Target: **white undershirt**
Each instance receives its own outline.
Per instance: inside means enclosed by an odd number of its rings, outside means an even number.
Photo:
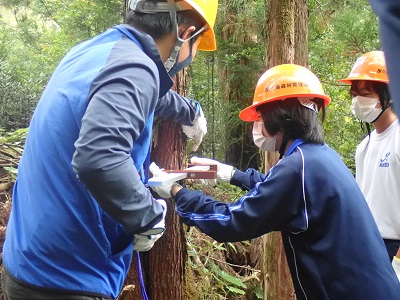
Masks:
[[[355,159],[356,167],[356,179],[364,195],[374,217],[383,238],[390,239],[400,240],[400,127],[397,119],[383,132],[379,134],[374,129],[369,139],[368,135],[357,147]]]

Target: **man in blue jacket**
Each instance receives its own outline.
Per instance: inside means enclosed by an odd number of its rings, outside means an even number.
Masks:
[[[201,109],[198,103],[182,97],[170,90],[173,83],[171,77],[190,63],[198,50],[216,50],[213,28],[216,16],[218,0],[189,0],[160,2],[137,0],[130,3],[131,9],[124,23],[74,47],[63,59],[54,72],[41,98],[33,115],[13,194],[13,206],[8,225],[3,252],[3,291],[5,299],[115,299],[120,292],[131,262],[133,251],[148,251],[163,231],[164,206],[163,200],[155,201],[145,184],[153,120],[154,116],[166,117],[185,125],[186,132],[199,143],[204,130],[191,130],[190,126],[201,129]]]

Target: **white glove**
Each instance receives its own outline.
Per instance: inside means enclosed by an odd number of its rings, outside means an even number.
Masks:
[[[203,184],[210,186],[214,186],[218,183],[225,182],[230,182],[231,179],[235,170],[233,166],[229,165],[223,164],[215,160],[209,159],[208,158],[192,157],[191,159],[191,163],[193,164],[210,165],[217,165],[217,179],[202,179],[199,181]]]
[[[162,232],[161,234],[153,235],[145,236],[147,235],[135,234],[134,237],[134,251],[140,252],[144,252],[148,251],[152,248],[154,244],[163,234]]]
[[[165,183],[164,185],[160,186],[151,186],[151,189],[155,192],[162,198],[167,199],[172,197],[170,193],[170,192],[173,182],[169,183]],[[149,167],[149,171],[153,174],[154,177],[160,177],[165,175],[168,174],[161,169],[153,162],[152,162]]]
[[[139,234],[135,234],[134,237],[134,250],[138,252],[143,252],[148,251],[152,248],[154,244],[163,234],[165,230],[165,218],[167,209],[166,202],[162,199],[156,199],[155,201],[159,202],[164,208],[162,219],[159,223],[158,223],[151,229],[145,232]]]
[[[196,151],[201,143],[204,136],[207,132],[207,122],[204,116],[204,114],[201,107],[199,103],[197,103],[197,109],[195,118],[193,122],[193,126],[190,126],[182,125],[183,132],[185,133],[188,138],[193,139],[192,151]]]
[[[399,280],[400,282],[400,258],[398,258],[395,256],[392,261],[392,265],[394,269]]]

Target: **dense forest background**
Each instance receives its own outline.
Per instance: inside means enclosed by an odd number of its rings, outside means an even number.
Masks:
[[[0,4],[0,147],[0,167],[2,202],[10,201],[10,183],[16,176],[18,159],[23,147],[23,139],[35,106],[55,67],[69,49],[76,44],[93,36],[122,21],[126,10],[126,2],[121,0],[4,0]],[[267,64],[265,51],[267,38],[269,34],[266,19],[267,0],[220,0],[216,28],[218,50],[214,52],[199,52],[194,62],[188,68],[188,96],[200,102],[208,121],[208,132],[197,154],[223,161],[243,169],[250,167],[263,169],[263,156],[251,142],[251,124],[242,123],[238,117],[239,111],[251,103],[257,79],[265,70]],[[308,6],[308,66],[320,79],[326,92],[333,100],[328,108],[324,126],[327,143],[339,153],[348,167],[354,172],[354,154],[356,146],[365,134],[357,120],[351,115],[349,89],[336,81],[347,75],[356,59],[363,53],[380,48],[379,41],[377,19],[366,0],[310,0],[303,5]],[[201,299],[246,299],[240,297],[249,286],[246,282],[251,282],[253,289],[247,299],[262,299],[257,269],[248,268],[245,272],[236,264],[238,260],[232,259],[231,273],[216,264],[210,267],[198,256],[209,257],[209,251],[227,251],[234,256],[240,252],[237,245],[219,245],[188,230],[187,238],[189,249],[189,268],[200,268],[196,275],[212,274],[206,294]],[[216,192],[220,197],[235,198],[239,193],[224,186]],[[194,247],[191,241],[201,239],[203,245]],[[221,257],[213,257],[213,261],[221,260]],[[284,0],[291,2],[294,6],[295,0]],[[249,246],[245,243],[239,246]]]
[[[125,2],[121,0],[93,0],[3,0],[0,9],[0,129],[7,131],[27,127],[31,115],[52,72],[65,53],[74,45],[97,34],[122,21]],[[254,154],[257,148],[241,149],[245,154],[240,157],[231,154],[247,138],[249,130],[238,118],[238,112],[251,102],[255,85],[259,76],[265,69],[264,39],[266,35],[264,1],[220,0],[216,29],[218,44],[218,52],[201,52],[189,68],[190,74],[189,96],[201,102],[208,120],[208,133],[202,147],[202,155],[224,160],[241,167],[256,166],[259,162]],[[325,91],[333,100],[328,109],[325,127],[327,142],[340,153],[348,167],[353,168],[353,155],[355,147],[362,137],[359,124],[352,115],[349,108],[350,101],[347,87],[337,83],[337,79],[347,75],[356,58],[366,51],[379,49],[377,20],[366,0],[347,1],[341,0],[309,0],[308,67],[322,80]],[[224,93],[220,91],[227,91],[228,85],[230,93]]]

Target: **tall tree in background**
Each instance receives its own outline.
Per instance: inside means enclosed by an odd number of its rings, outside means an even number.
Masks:
[[[153,276],[149,285],[151,291],[150,296],[152,300],[174,299],[179,300],[184,300],[185,280],[185,267],[187,258],[186,249],[186,242],[182,224],[178,216],[175,212],[175,203],[171,198],[168,203],[168,208],[166,222],[167,226],[167,230],[162,238],[156,244],[153,251],[149,253],[149,266]],[[157,165],[162,166],[167,169],[183,169],[186,165],[186,138],[183,133],[180,125],[163,119],[157,126],[157,130],[154,148],[152,156]],[[188,72],[185,70],[175,77],[175,91],[184,96],[187,95],[189,79]]]
[[[266,25],[265,38],[266,68],[268,69],[274,66],[285,63],[294,63],[305,66],[307,65],[307,61],[308,49],[307,45],[308,37],[308,5],[306,0],[266,0],[265,5]],[[295,298],[293,286],[282,243],[281,234],[273,232],[263,236],[261,244],[263,249],[262,267],[264,287],[264,299],[285,300]],[[265,174],[278,161],[278,154],[266,152],[265,155]]]
[[[252,0],[253,1],[241,0],[235,1],[223,0],[219,2],[219,15],[226,16],[218,20],[216,32],[218,36],[218,48],[217,55],[218,59],[219,87],[220,101],[222,101],[225,111],[219,116],[222,120],[221,125],[225,129],[218,138],[222,139],[225,150],[225,161],[230,164],[234,165],[240,169],[245,169],[249,167],[259,168],[258,152],[251,138],[251,126],[239,120],[238,115],[240,110],[251,103],[253,96],[253,88],[256,82],[258,74],[262,68],[262,60],[263,54],[262,45],[258,39],[260,35],[256,34],[260,31],[259,21],[257,15],[259,6],[263,2]]]

